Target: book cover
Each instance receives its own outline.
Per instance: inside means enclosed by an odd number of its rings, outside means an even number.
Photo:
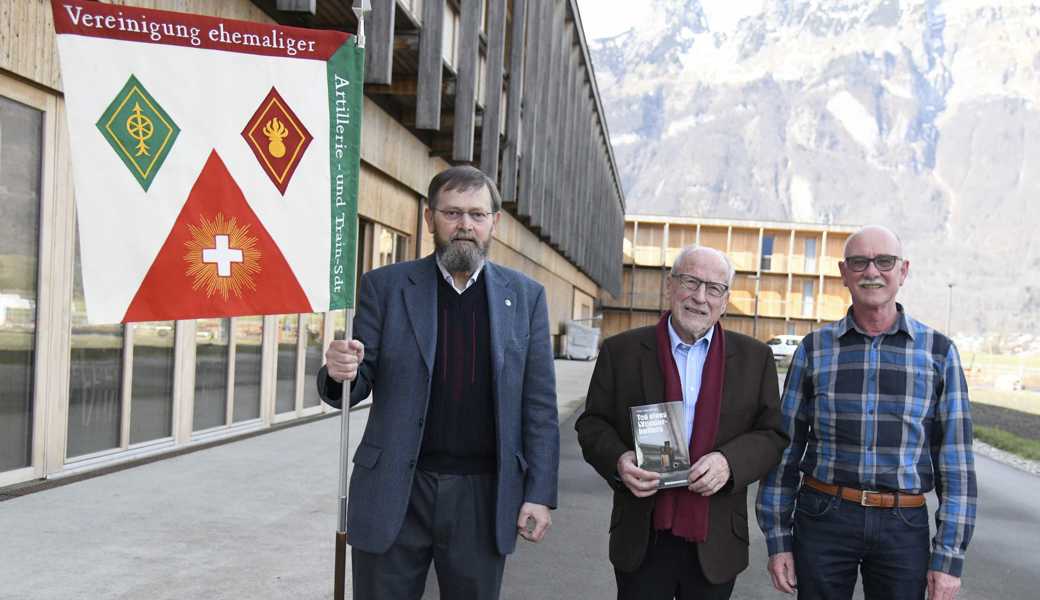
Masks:
[[[660,473],[661,477],[658,487],[663,488],[686,486],[688,472],[691,466],[688,447],[685,441],[685,423],[683,402],[677,401],[630,407],[635,449],[638,466],[643,469]]]

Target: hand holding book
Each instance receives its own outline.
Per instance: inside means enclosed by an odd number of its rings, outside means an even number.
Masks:
[[[636,462],[636,453],[632,451],[627,451],[618,458],[617,470],[622,482],[636,497],[647,497],[653,495],[659,489],[660,474],[656,472],[640,469]]]

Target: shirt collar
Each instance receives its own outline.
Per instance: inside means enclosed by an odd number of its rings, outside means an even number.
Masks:
[[[903,307],[900,303],[896,303],[896,307],[898,315],[896,320],[893,324],[883,335],[891,335],[901,331],[905,333],[912,341],[915,337],[912,329],[909,324],[908,319]],[[852,307],[850,306],[845,316],[838,324],[836,331],[838,338],[842,337],[850,331],[855,331],[866,337],[871,337],[854,321]]]
[[[710,347],[710,344],[713,337],[714,325],[700,338],[696,340],[692,345],[684,343],[677,333],[672,324],[671,316],[669,316],[668,323],[668,329],[671,346],[673,353],[676,349],[683,348],[692,348],[703,341],[705,345]]]
[[[481,263],[474,271],[471,276],[467,281],[465,287],[461,290],[456,287],[453,277],[446,269],[441,262],[440,258],[435,253],[435,262],[444,280],[459,294],[461,294],[470,288],[475,283],[483,269],[485,263],[483,260]]]

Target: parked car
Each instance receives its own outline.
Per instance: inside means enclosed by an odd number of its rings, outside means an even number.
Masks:
[[[773,354],[775,360],[778,365],[788,365],[803,336],[795,335],[779,335],[768,340],[767,344],[770,348]]]

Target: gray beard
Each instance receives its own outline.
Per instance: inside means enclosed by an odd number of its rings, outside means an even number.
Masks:
[[[486,257],[487,249],[476,242],[457,241],[437,246],[436,253],[443,267],[450,273],[471,273],[482,264]]]

